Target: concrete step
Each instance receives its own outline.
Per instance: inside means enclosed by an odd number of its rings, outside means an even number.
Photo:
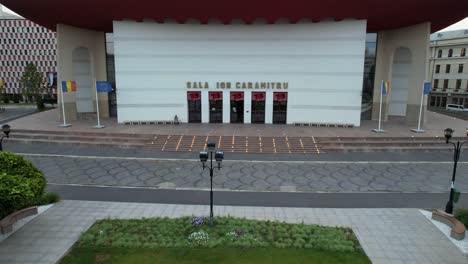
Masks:
[[[92,136],[88,135],[80,135],[82,136],[74,135],[69,135],[47,134],[29,134],[15,133],[10,135],[10,139],[33,139],[52,140],[52,141],[56,140],[65,141],[65,140],[72,141],[90,141],[99,142],[122,143],[132,143],[130,142],[139,143],[147,143],[148,139],[141,138],[121,137]]]

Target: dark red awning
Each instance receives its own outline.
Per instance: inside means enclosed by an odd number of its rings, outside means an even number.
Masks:
[[[191,1],[187,0],[175,1],[148,0],[36,0],[0,0],[1,3],[26,18],[51,29],[55,29],[56,25],[60,23],[90,29],[108,32],[112,32],[112,20],[138,20],[151,19],[157,22],[162,22],[166,19],[172,19],[184,24],[187,20],[194,19],[206,23],[211,19],[219,20],[223,23],[228,24],[235,19],[240,19],[249,24],[258,19],[262,19],[269,23],[273,23],[280,19],[288,19],[292,24],[306,18],[316,22],[328,19],[340,20],[347,19],[367,19],[369,32],[384,30],[409,26],[425,22],[431,22],[433,32],[448,26],[468,16],[468,0],[462,0],[308,0],[273,1],[269,0],[243,0],[231,1],[203,0]]]

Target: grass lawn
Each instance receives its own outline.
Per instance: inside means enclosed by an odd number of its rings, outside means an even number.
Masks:
[[[218,263],[370,263],[359,244],[351,229],[317,226],[319,225],[291,224],[278,222],[249,220],[229,217],[217,217],[213,228],[208,225],[206,219],[202,218],[183,217],[175,219],[161,218],[121,220],[99,220],[86,232],[82,236],[73,249],[60,263]]]
[[[212,264],[216,264],[220,263],[227,264],[240,264],[275,263],[281,264],[310,263],[338,263],[354,264],[361,263],[371,263],[364,254],[354,253],[342,253],[323,251],[304,249],[281,249],[271,248],[249,249],[227,248],[171,248],[149,249],[100,248],[76,248],[59,263],[64,264],[112,263],[123,264],[166,263],[189,264],[199,263]]]

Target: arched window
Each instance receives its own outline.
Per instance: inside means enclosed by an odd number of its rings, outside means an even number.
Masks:
[[[438,58],[441,58],[442,56],[442,50],[439,50],[438,53]]]
[[[448,56],[448,57],[452,57],[453,55],[453,49],[449,49]]]

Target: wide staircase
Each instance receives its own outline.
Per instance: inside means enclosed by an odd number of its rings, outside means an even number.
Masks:
[[[79,132],[16,130],[12,130],[7,144],[14,144],[14,142],[27,143],[58,144],[105,147],[136,148],[152,151],[187,152],[197,152],[205,150],[206,143],[212,140],[217,143],[217,147],[226,152],[278,154],[315,154],[339,152],[350,152],[397,151],[446,151],[451,149],[451,145],[447,145],[442,137],[393,137],[389,136],[357,137],[290,137],[226,136],[175,135],[134,134],[126,133]]]

